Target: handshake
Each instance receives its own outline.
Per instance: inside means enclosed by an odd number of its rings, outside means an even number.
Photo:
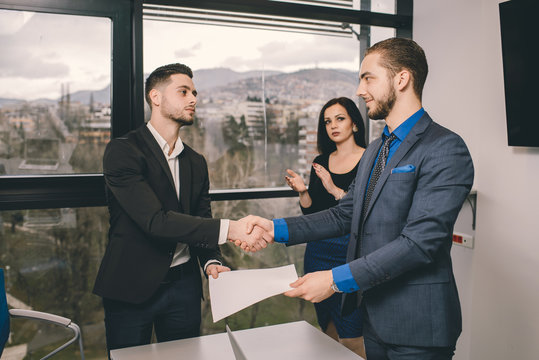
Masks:
[[[245,252],[255,252],[267,247],[267,244],[274,242],[274,234],[273,223],[272,221],[258,216],[249,215],[237,221],[230,220],[229,228],[227,238],[237,246],[241,247]]]
[[[274,242],[274,226],[273,221],[257,216],[250,215],[236,221],[230,221],[227,239],[248,252],[255,252],[267,247],[267,244]],[[290,297],[299,297],[315,303],[319,302],[331,296],[334,292],[332,285],[333,281],[333,275],[332,270],[326,270],[309,273],[289,285],[293,288],[283,294]]]

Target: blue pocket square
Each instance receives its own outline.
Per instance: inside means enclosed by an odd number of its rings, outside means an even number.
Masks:
[[[414,172],[415,170],[415,166],[410,164],[403,166],[395,168],[394,167],[391,171],[391,174],[400,173]]]

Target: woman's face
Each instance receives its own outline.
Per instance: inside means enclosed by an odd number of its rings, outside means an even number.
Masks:
[[[324,113],[324,121],[327,133],[330,139],[337,144],[345,141],[352,137],[353,139],[353,123],[349,115],[346,110],[342,105],[338,104],[334,104],[326,109]]]

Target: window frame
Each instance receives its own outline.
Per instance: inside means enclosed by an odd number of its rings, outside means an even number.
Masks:
[[[142,57],[142,7],[140,1],[124,0],[109,1],[105,0],[82,1],[58,0],[25,0],[5,1],[1,0],[0,9],[99,17],[108,17],[111,21],[111,110],[112,114],[111,133],[113,137],[117,137],[135,127],[143,122]],[[10,210],[73,207],[100,206],[105,205],[103,174],[38,175],[10,175],[0,176],[0,210]],[[125,89],[132,89],[127,93]]]
[[[112,51],[111,103],[112,109],[111,136],[115,138],[143,124],[144,120],[144,83],[142,61],[143,57],[142,34],[142,4],[165,5],[271,15],[283,15],[300,18],[343,22],[365,26],[375,26],[395,28],[397,36],[412,38],[412,24],[413,0],[396,0],[397,14],[386,14],[360,10],[264,0],[95,0],[91,1],[77,0],[0,0],[0,9],[19,10],[74,15],[108,17],[112,22]],[[103,174],[69,174],[67,175],[10,175],[0,176],[0,210],[44,209],[48,208],[106,206],[104,179]],[[295,192],[286,188],[259,188],[255,189],[214,190],[209,192],[212,200],[234,200],[298,196]],[[361,9],[370,9],[370,0],[361,0]],[[360,49],[361,58],[365,49],[363,45]]]

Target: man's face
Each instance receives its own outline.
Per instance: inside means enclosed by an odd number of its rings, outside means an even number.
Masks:
[[[163,86],[161,90],[161,98],[160,111],[162,116],[177,122],[182,125],[192,125],[197,101],[196,96],[198,95],[193,82],[189,76],[182,74],[175,74],[170,76],[170,82]]]
[[[373,53],[366,56],[361,64],[360,73],[360,82],[356,94],[364,99],[368,110],[368,115],[370,119],[381,120],[387,118],[395,103],[396,99],[396,92],[392,81],[389,77],[389,73],[387,69],[378,64],[380,56],[378,53]]]

